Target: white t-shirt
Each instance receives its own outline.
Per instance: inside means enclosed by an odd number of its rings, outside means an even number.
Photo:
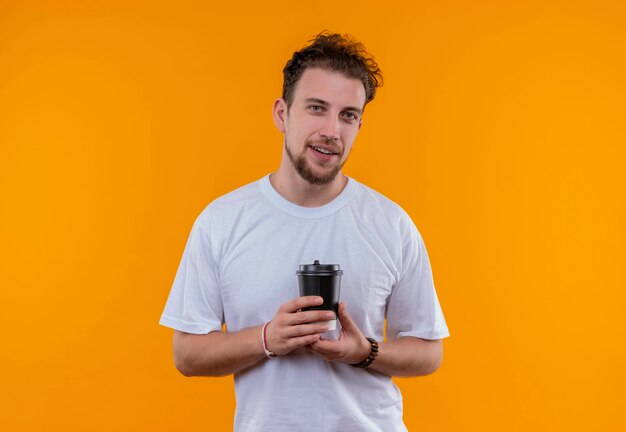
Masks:
[[[382,341],[386,317],[388,339],[410,336],[426,339],[441,339],[449,335],[433,284],[431,269],[423,240],[408,215],[397,205],[377,192],[351,179],[338,197],[326,205],[314,208],[301,207],[289,202],[277,193],[266,176],[215,200],[199,215],[193,227],[160,322],[164,325],[187,333],[202,334],[222,330],[222,323],[232,332],[265,323],[273,318],[279,306],[299,295],[296,272],[300,264],[312,264],[316,259],[325,264],[339,264],[343,270],[340,299],[346,302],[348,312],[364,335]],[[236,406],[235,431],[317,432],[322,431],[406,431],[402,418],[402,396],[389,376],[339,363],[329,362],[300,348],[285,356],[263,360],[246,370],[235,375]]]

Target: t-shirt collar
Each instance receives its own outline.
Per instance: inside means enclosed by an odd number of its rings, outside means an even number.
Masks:
[[[356,181],[348,177],[348,181],[346,185],[339,195],[330,202],[322,206],[316,207],[305,207],[295,204],[281,196],[274,188],[269,179],[270,173],[258,181],[261,190],[264,196],[274,205],[284,212],[297,217],[311,219],[326,217],[338,211],[345,206],[352,197],[356,188]]]

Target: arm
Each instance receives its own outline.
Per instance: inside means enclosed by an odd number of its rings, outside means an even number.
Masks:
[[[190,334],[175,330],[173,340],[174,361],[177,369],[185,376],[222,376],[232,374],[251,366],[264,358],[265,354],[260,339],[261,326],[256,326],[234,333],[213,332],[205,335]]]
[[[443,349],[441,340],[428,340],[412,337],[402,337],[395,340],[383,342],[379,342],[379,353],[369,369],[391,376],[416,376],[425,375],[435,372],[441,364]],[[320,340],[311,345],[310,350],[329,361],[336,361],[351,364],[359,363],[369,355],[371,346],[359,329],[348,314],[345,303],[341,303],[339,309],[339,317],[342,327],[340,340],[332,341]]]
[[[394,376],[402,376],[406,377],[427,375],[435,372],[441,364],[443,352],[443,345],[441,340],[427,340],[414,337],[402,337],[396,340],[379,343],[379,352],[373,364],[368,368],[387,375]],[[362,360],[369,355],[369,350],[365,356],[360,359]]]
[[[262,326],[255,326],[236,332],[225,333],[220,332],[198,335],[175,331],[173,343],[174,361],[178,370],[185,376],[222,376],[236,373],[254,365],[265,358],[261,336]],[[328,320],[328,311],[311,311],[303,312],[299,309],[322,304],[322,297],[310,296],[297,298],[282,305],[266,329],[266,339],[268,349],[278,355],[285,355],[298,348],[306,346],[320,339],[320,334],[327,330],[327,325],[311,323]]]

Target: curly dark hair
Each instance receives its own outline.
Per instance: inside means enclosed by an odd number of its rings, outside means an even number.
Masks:
[[[382,73],[373,57],[366,51],[364,46],[350,36],[330,33],[324,31],[309,41],[309,45],[294,53],[292,57],[286,64],[283,70],[284,81],[283,86],[283,97],[289,108],[292,103],[294,90],[298,81],[307,68],[319,68],[339,72],[350,78],[360,79],[364,86],[366,95],[365,105],[375,98],[376,88],[383,84]]]

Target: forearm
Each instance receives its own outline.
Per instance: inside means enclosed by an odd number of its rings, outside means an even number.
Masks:
[[[236,332],[225,333],[215,332],[204,335],[198,335],[175,331],[174,336],[174,360],[177,368],[184,376],[222,376],[236,373],[250,367],[266,358],[262,337],[263,326],[256,326]],[[274,317],[267,325],[265,332],[267,348],[278,355],[286,355],[295,349],[307,346],[319,340],[320,334],[326,331],[326,326],[318,323],[329,318],[329,311],[301,311],[302,309],[322,304],[322,298],[318,296],[305,296],[296,298],[280,306]]]
[[[265,355],[261,340],[261,332],[262,326],[258,326],[232,333],[214,332],[204,335],[191,334],[175,331],[173,344],[174,352],[174,361],[178,370],[185,376],[222,376],[236,373],[249,367],[264,359]]]
[[[375,360],[368,368],[370,369],[389,376],[405,376],[403,377],[428,375],[436,371],[439,367],[441,363],[443,351],[442,340],[428,340],[411,337],[402,337],[395,340],[383,342],[379,342],[379,350],[378,355]]]

